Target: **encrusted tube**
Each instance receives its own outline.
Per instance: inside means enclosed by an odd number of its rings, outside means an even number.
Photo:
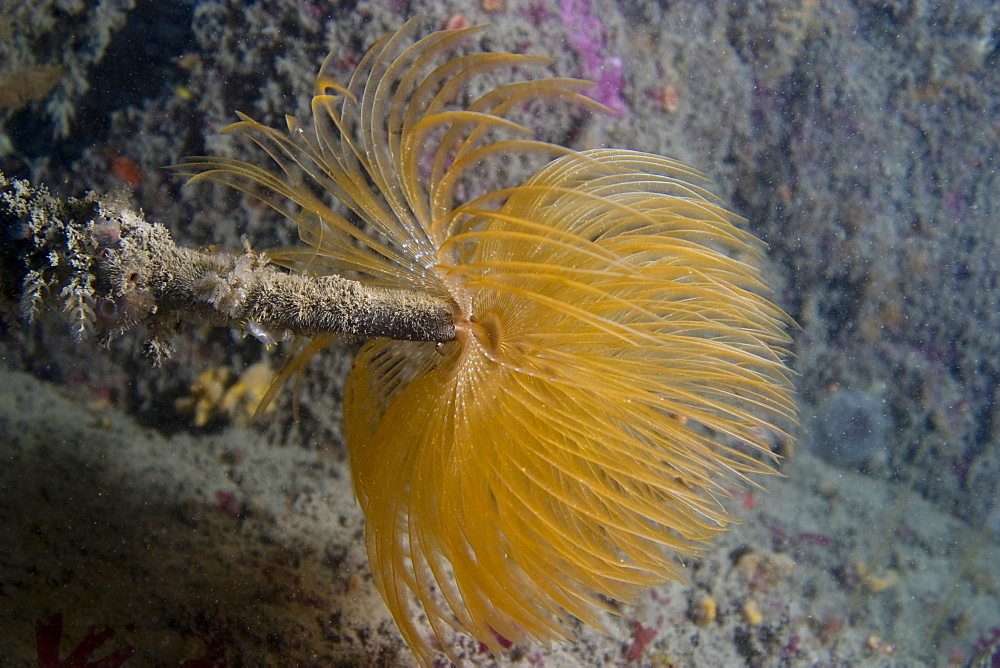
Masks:
[[[142,325],[147,333],[147,348],[157,361],[171,352],[165,337],[185,321],[240,326],[249,321],[272,331],[298,335],[337,334],[354,339],[386,337],[403,340],[446,341],[454,339],[454,306],[449,300],[410,290],[375,287],[337,276],[313,276],[288,273],[270,264],[266,255],[246,249],[240,254],[195,251],[176,246],[165,227],[150,222],[114,198],[61,201],[23,182],[9,182],[0,173],[0,226],[11,241],[0,255],[2,293],[6,304],[19,303],[21,315],[30,319],[53,300],[69,319],[72,333],[79,338],[95,333],[114,334]]]

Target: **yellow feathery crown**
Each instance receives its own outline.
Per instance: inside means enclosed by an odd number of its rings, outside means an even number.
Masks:
[[[419,289],[455,303],[456,340],[440,344],[376,339],[366,344],[356,358],[344,394],[344,420],[355,489],[367,521],[367,547],[374,580],[408,644],[424,663],[433,660],[432,639],[421,636],[415,623],[415,597],[447,653],[449,627],[465,631],[498,653],[503,639],[544,641],[567,636],[572,617],[602,629],[609,600],[632,601],[642,589],[679,576],[676,555],[691,555],[730,520],[719,500],[733,483],[771,470],[767,433],[795,418],[789,371],[782,362],[788,318],[770,300],[758,268],[763,246],[701,186],[701,174],[671,159],[636,151],[605,149],[578,152],[530,139],[531,130],[508,118],[531,99],[562,99],[594,107],[581,93],[587,82],[556,78],[507,83],[464,103],[471,81],[483,72],[546,64],[550,59],[498,52],[442,58],[478,28],[436,32],[414,42],[413,20],[373,45],[345,86],[333,81],[329,56],[316,79],[311,132],[289,117],[287,135],[243,117],[228,129],[245,132],[274,158],[278,171],[224,158],[194,158],[185,163],[189,173],[233,185],[294,216],[306,247],[271,254],[275,260],[297,270],[346,274],[376,285]],[[522,184],[459,201],[460,187],[474,166],[524,153],[559,156]],[[294,215],[260,194],[261,186],[298,204]],[[345,215],[332,209],[331,196],[351,211]],[[328,342],[321,339],[302,353],[305,358]]]

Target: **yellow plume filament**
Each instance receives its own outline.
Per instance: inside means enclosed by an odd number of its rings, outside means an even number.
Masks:
[[[415,592],[437,634],[455,617],[462,628],[498,651],[497,634],[509,639],[559,637],[570,616],[601,627],[602,597],[630,601],[640,589],[678,575],[671,554],[690,554],[728,522],[717,499],[731,479],[769,470],[758,457],[716,443],[723,433],[767,455],[758,427],[793,415],[786,370],[774,345],[785,342],[783,313],[753,291],[762,284],[757,269],[732,257],[758,255],[758,244],[731,225],[732,217],[692,187],[682,197],[649,189],[665,165],[659,158],[632,152],[604,150],[562,157],[543,170],[495,212],[470,208],[440,247],[437,271],[465,311],[456,322],[457,340],[436,351],[434,345],[380,340],[367,344],[355,362],[345,397],[345,425],[358,495],[369,521],[368,544],[375,578],[408,641],[426,660],[430,655],[414,624],[407,591]],[[625,188],[631,176],[644,190]]]
[[[469,633],[498,653],[501,639],[545,641],[566,636],[573,617],[601,629],[611,600],[632,601],[643,589],[679,575],[675,557],[694,554],[730,521],[719,499],[734,482],[754,484],[751,475],[772,472],[765,434],[794,419],[795,406],[783,357],[788,319],[769,299],[759,269],[763,246],[701,186],[701,174],[675,161],[646,153],[609,149],[578,152],[522,138],[528,129],[506,117],[531,97],[595,106],[578,93],[585,84],[559,78],[507,84],[457,107],[455,102],[473,77],[497,69],[543,64],[546,58],[477,53],[434,65],[457,41],[479,28],[435,33],[411,44],[412,22],[373,46],[345,87],[334,82],[329,58],[317,78],[312,135],[289,117],[287,136],[244,117],[233,129],[248,133],[279,165],[275,171],[220,158],[196,158],[187,164],[192,173],[256,193],[259,185],[285,196],[301,208],[292,214],[306,247],[271,254],[293,270],[346,274],[375,285],[423,290],[454,302],[456,340],[437,344],[379,339],[367,343],[357,356],[345,389],[344,420],[355,489],[367,520],[366,541],[374,579],[407,642],[423,663],[433,661],[432,641],[420,635],[412,602],[418,600],[442,647],[449,652],[449,627]],[[475,167],[510,155],[559,156],[523,184],[460,202],[459,187]],[[306,346],[282,377],[299,368],[318,346]],[[342,201],[353,218],[334,210],[329,197]]]

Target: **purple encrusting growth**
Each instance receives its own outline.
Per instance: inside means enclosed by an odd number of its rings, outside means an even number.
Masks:
[[[608,54],[606,42],[607,34],[603,23],[599,17],[591,13],[591,0],[562,0],[560,14],[561,20],[568,30],[569,44],[578,55],[582,68],[582,76],[595,82],[595,86],[584,94],[607,106],[620,116],[626,109],[627,104],[621,95],[624,75],[624,62],[619,56]]]

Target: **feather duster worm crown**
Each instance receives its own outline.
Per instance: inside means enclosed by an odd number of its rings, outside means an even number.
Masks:
[[[782,361],[787,317],[769,300],[757,265],[763,248],[701,185],[701,174],[675,161],[647,153],[608,149],[577,152],[530,139],[530,130],[509,118],[530,99],[559,99],[595,106],[579,93],[588,83],[555,78],[504,84],[460,105],[470,81],[485,71],[546,64],[547,58],[497,53],[442,57],[477,28],[438,32],[414,41],[412,21],[371,47],[345,86],[333,81],[329,57],[316,80],[311,133],[289,116],[287,135],[244,117],[229,130],[245,132],[273,157],[277,171],[223,158],[192,158],[188,171],[257,194],[262,186],[298,204],[294,217],[306,247],[271,254],[278,261],[297,270],[351,274],[371,284],[415,289],[448,298],[454,303],[456,339],[441,343],[376,339],[363,346],[350,373],[344,399],[345,430],[356,492],[366,517],[368,554],[375,582],[406,640],[422,662],[433,659],[432,640],[419,634],[413,603],[419,602],[441,646],[449,648],[449,626],[468,633],[498,652],[503,640],[563,638],[573,617],[600,628],[609,600],[631,601],[639,591],[679,575],[674,556],[692,554],[729,521],[719,500],[735,480],[770,471],[765,432],[794,417],[789,374]],[[559,156],[522,184],[458,202],[460,186],[472,167],[525,152]],[[331,207],[330,195],[351,211],[345,215]],[[307,347],[303,358],[326,342]]]

